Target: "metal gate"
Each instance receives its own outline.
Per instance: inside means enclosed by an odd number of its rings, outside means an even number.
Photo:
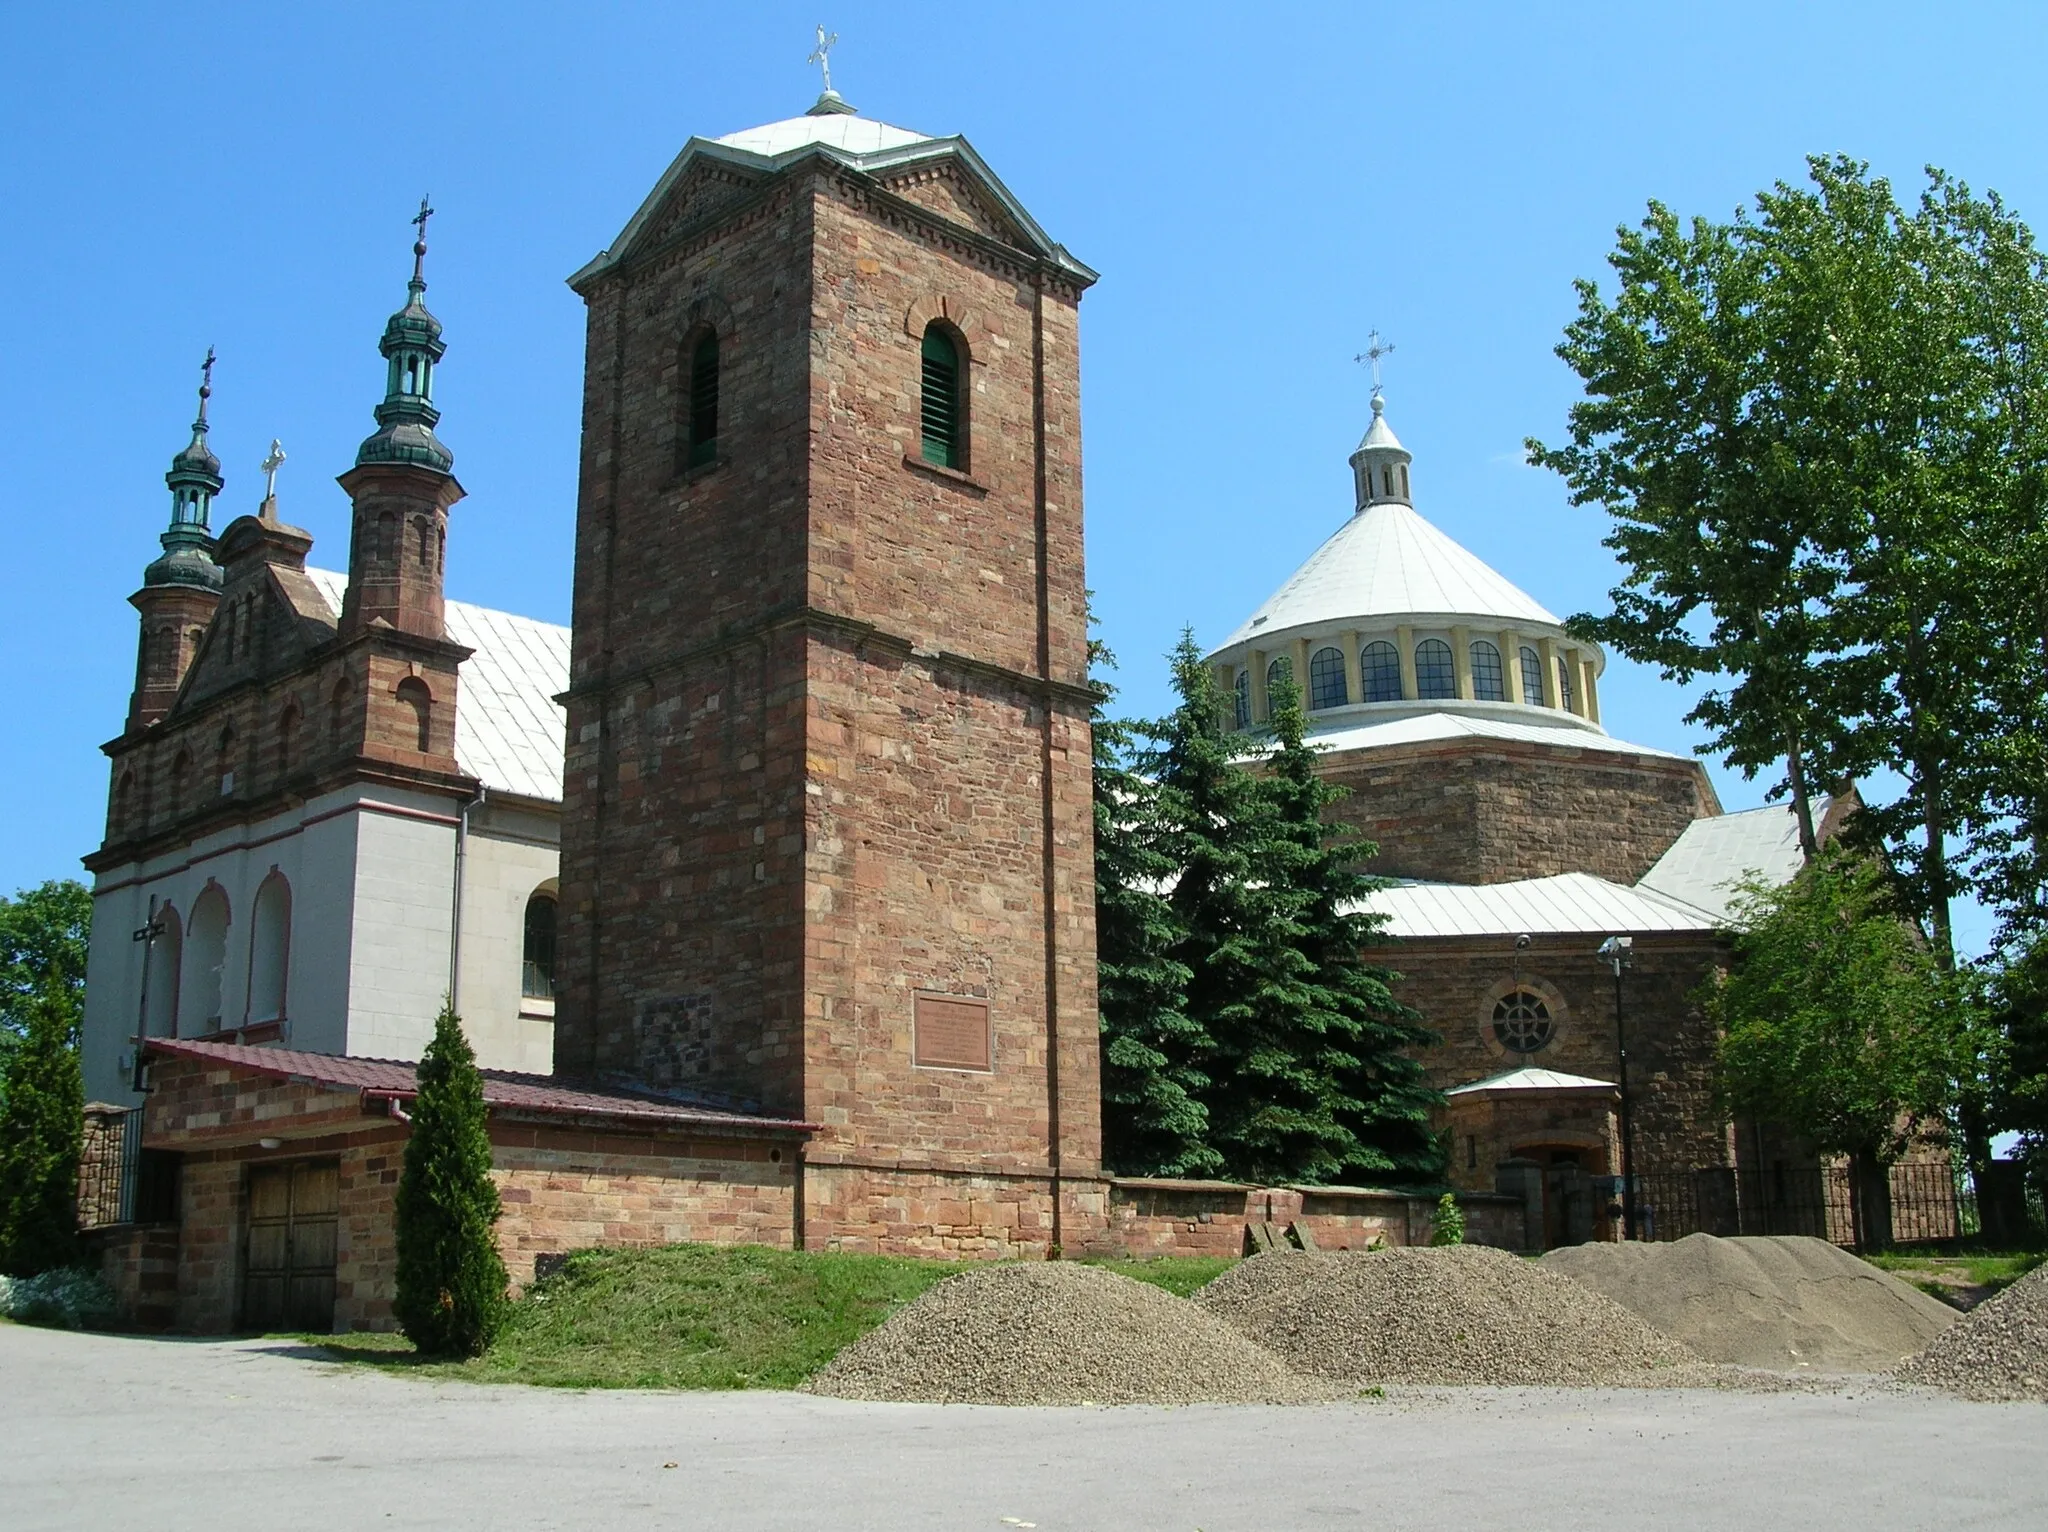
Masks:
[[[242,1324],[245,1329],[325,1332],[332,1330],[337,1246],[338,1164],[329,1160],[253,1168],[250,1174]]]

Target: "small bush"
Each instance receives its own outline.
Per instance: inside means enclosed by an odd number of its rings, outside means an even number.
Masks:
[[[115,1296],[98,1272],[82,1268],[58,1268],[32,1277],[0,1278],[0,1316],[19,1322],[73,1330],[107,1328],[115,1323],[119,1311]]]
[[[1465,1217],[1453,1194],[1446,1192],[1440,1199],[1434,1216],[1430,1241],[1431,1246],[1453,1246],[1465,1243],[1466,1224]]]

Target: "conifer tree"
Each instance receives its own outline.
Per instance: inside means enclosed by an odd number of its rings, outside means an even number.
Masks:
[[[4,1079],[4,1104],[0,1104],[0,1274],[24,1276],[67,1265],[76,1258],[76,1200],[84,1099],[79,1059],[73,1039],[77,1023],[76,1005],[67,989],[54,979],[14,1008],[25,1024]]]
[[[405,1334],[422,1353],[445,1356],[478,1356],[490,1345],[504,1319],[508,1278],[492,1232],[502,1207],[493,1180],[481,1076],[452,1005],[443,1005],[433,1039],[417,1066],[417,1093],[396,1201],[397,1266],[394,1311]]]
[[[1276,741],[1263,784],[1276,815],[1275,837],[1286,884],[1300,899],[1293,917],[1299,947],[1309,961],[1300,1028],[1327,1090],[1327,1110],[1351,1138],[1340,1173],[1343,1178],[1430,1184],[1442,1180],[1446,1170],[1441,1144],[1430,1128],[1431,1110],[1443,1103],[1413,1051],[1441,1040],[1391,993],[1394,973],[1366,962],[1363,950],[1388,941],[1363,902],[1383,882],[1357,870],[1378,849],[1325,812],[1348,793],[1317,774],[1315,751],[1305,743],[1306,720],[1296,685],[1289,679],[1274,683],[1269,704]]]
[[[1098,698],[1093,719],[1096,910],[1104,1157],[1111,1169],[1127,1175],[1196,1176],[1214,1173],[1221,1159],[1206,1143],[1207,1113],[1199,1098],[1210,1082],[1201,1067],[1207,1040],[1186,1013],[1187,966],[1174,956],[1183,932],[1169,898],[1178,865],[1168,848],[1155,785],[1130,765],[1137,730],[1129,722],[1108,717],[1106,705],[1116,692],[1104,675],[1116,662],[1100,643],[1090,643]]]

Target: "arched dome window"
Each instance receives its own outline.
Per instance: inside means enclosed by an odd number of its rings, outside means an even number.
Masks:
[[[1449,644],[1437,639],[1424,639],[1416,645],[1415,658],[1418,696],[1426,701],[1456,698],[1456,681],[1454,659]]]
[[[534,892],[527,902],[523,921],[522,998],[552,1000],[555,994],[557,901],[551,888]]]
[[[1275,690],[1283,684],[1291,684],[1293,679],[1292,662],[1285,656],[1280,656],[1269,662],[1266,675],[1268,706],[1269,716],[1275,704],[1274,699]]]
[[[1233,690],[1235,727],[1240,731],[1249,730],[1251,723],[1251,678],[1248,670],[1240,669],[1237,673]]]
[[[1524,703],[1530,706],[1542,706],[1544,693],[1542,667],[1540,657],[1536,649],[1526,645],[1520,647],[1519,657]]]
[[[291,890],[283,874],[273,870],[259,889],[251,908],[251,952],[249,1018],[253,1022],[281,1021],[285,1016],[291,916]]]
[[[1496,702],[1505,700],[1503,667],[1500,652],[1494,644],[1485,640],[1475,640],[1470,646],[1470,659],[1475,700]]]
[[[223,978],[230,913],[226,897],[218,886],[210,882],[194,903],[185,936],[177,1016],[181,1035],[200,1036],[221,1030]]]
[[[1559,705],[1564,711],[1571,712],[1575,711],[1571,672],[1572,666],[1566,655],[1558,655],[1557,660]]]
[[[1362,683],[1362,699],[1369,703],[1397,701],[1403,700],[1401,668],[1399,654],[1393,644],[1383,641],[1375,641],[1364,648],[1361,655]]]
[[[1310,660],[1310,708],[1317,710],[1345,706],[1349,701],[1345,662],[1342,653],[1336,648],[1326,646],[1316,651]]]

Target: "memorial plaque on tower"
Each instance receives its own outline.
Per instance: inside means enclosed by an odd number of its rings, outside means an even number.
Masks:
[[[992,1043],[989,1002],[980,998],[917,992],[914,997],[913,1062],[917,1067],[992,1072]]]

